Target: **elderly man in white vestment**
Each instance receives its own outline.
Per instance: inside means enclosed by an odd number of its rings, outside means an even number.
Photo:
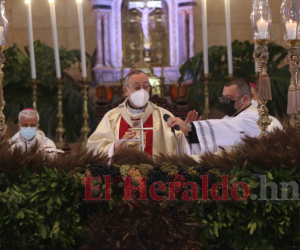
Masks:
[[[36,143],[38,143],[40,149],[47,149],[45,148],[52,149],[56,149],[55,143],[51,140],[45,136],[45,135],[42,131],[38,130],[39,126],[39,115],[37,111],[33,109],[28,108],[23,110],[19,113],[19,121],[18,126],[20,131],[12,137],[10,141],[14,143],[12,146],[13,149],[17,147],[20,147],[23,151],[23,152],[27,151]]]
[[[222,96],[219,99],[223,106],[223,109],[226,115],[223,119],[200,120],[196,121],[192,118],[195,114],[195,112],[190,113],[186,121],[185,122],[178,118],[170,118],[168,121],[168,126],[173,127],[177,124],[189,140],[189,146],[187,146],[187,153],[194,155],[198,155],[207,152],[217,152],[221,150],[221,148],[230,149],[230,147],[235,145],[241,142],[244,135],[248,135],[252,137],[258,137],[261,131],[257,123],[259,116],[256,108],[251,103],[251,90],[248,82],[241,78],[236,78],[231,80],[224,85]]]
[[[169,115],[173,117],[171,113],[164,109],[155,105],[149,101],[149,95],[151,88],[148,77],[142,70],[133,70],[126,75],[123,89],[127,97],[125,101],[116,108],[106,113],[96,130],[88,139],[87,147],[96,153],[101,152],[107,154],[111,157],[116,152],[129,144],[135,142],[125,142],[134,139],[140,139],[141,135],[139,130],[130,130],[133,129],[141,128],[140,122],[142,118],[144,128],[154,128],[154,130],[145,130],[144,132],[145,150],[150,156],[159,155],[160,153],[170,155],[174,154],[176,146],[174,136],[171,129],[167,125],[163,118],[165,114]],[[185,138],[181,131],[176,131],[176,138],[180,148],[185,149]],[[140,141],[135,144],[140,148]]]

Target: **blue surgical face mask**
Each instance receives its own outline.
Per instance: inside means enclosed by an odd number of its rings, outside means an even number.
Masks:
[[[32,139],[36,136],[37,131],[37,127],[21,127],[21,134],[25,140],[29,140],[28,141]]]

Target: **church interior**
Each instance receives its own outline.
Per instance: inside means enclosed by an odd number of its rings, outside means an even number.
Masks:
[[[288,250],[300,248],[299,192],[300,176],[300,0],[0,0],[0,249],[90,250],[115,249],[160,250],[164,249],[185,250],[195,249],[214,250]],[[240,96],[224,92],[233,88]]]

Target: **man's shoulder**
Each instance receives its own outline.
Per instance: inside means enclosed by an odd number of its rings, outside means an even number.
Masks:
[[[40,130],[38,130],[37,133],[37,138],[42,147],[47,147],[56,148],[56,146],[54,142],[52,140],[45,136],[44,132]]]
[[[241,118],[249,116],[256,116],[254,117],[258,116],[258,112],[257,108],[256,108],[251,105],[249,107],[244,110],[238,115],[237,114],[236,118],[242,117]]]
[[[236,121],[236,120],[253,119],[258,119],[258,112],[255,108],[251,107],[249,107],[239,113],[238,115],[234,116],[224,116],[222,120],[231,120]]]
[[[272,129],[276,128],[283,129],[283,127],[281,123],[276,117],[269,115],[269,117],[271,120],[271,125],[270,123],[269,128],[274,128]]]
[[[109,119],[113,119],[117,116],[121,114],[120,113],[119,109],[124,107],[123,106],[121,103],[118,107],[114,108],[109,111],[104,115],[103,119],[107,119],[111,120]]]
[[[47,137],[45,137],[44,142],[45,140],[45,145],[46,143],[48,148],[49,147],[56,148],[56,146],[54,142],[55,141],[53,141]]]
[[[20,138],[20,131],[16,133],[10,140],[11,141],[18,141]]]

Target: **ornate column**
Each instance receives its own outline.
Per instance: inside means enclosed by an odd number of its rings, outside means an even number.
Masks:
[[[105,66],[109,66],[110,68],[111,64],[110,48],[110,44],[109,27],[109,21],[110,13],[108,12],[107,11],[104,15],[103,19],[104,33],[104,60]]]
[[[194,10],[192,9],[188,9],[187,11],[189,18],[189,58],[192,58],[194,55]]]
[[[291,114],[290,124],[295,128],[300,128],[300,116],[299,112],[300,104],[299,96],[300,98],[299,92],[300,88],[299,79],[299,60],[300,62],[299,48],[300,40],[294,39],[296,40],[287,40],[286,42],[290,47],[288,54],[286,57],[286,61],[289,65],[289,70],[291,74],[290,84],[288,94],[288,99],[287,112],[290,116]]]
[[[58,102],[58,111],[57,115],[58,121],[58,125],[56,129],[57,137],[57,144],[56,142],[57,148],[62,149],[64,145],[63,135],[65,131],[64,127],[63,126],[63,118],[62,101],[62,86],[63,82],[62,82],[61,78],[58,78],[56,82],[58,90],[57,96]]]
[[[209,119],[210,112],[209,103],[209,89],[208,87],[210,76],[209,74],[205,74],[204,78],[205,90],[205,94],[204,92],[205,98],[205,104],[203,114],[203,119],[205,120]]]
[[[186,19],[187,13],[185,9],[180,9],[179,12],[181,16],[181,27],[182,27],[181,31],[182,51],[181,63],[183,63],[187,61],[188,57],[187,37],[186,26]]]
[[[259,115],[258,124],[261,130],[261,133],[259,137],[260,138],[267,136],[267,129],[270,124],[271,124],[271,120],[269,118],[269,111],[266,105],[266,104],[268,100],[272,100],[271,89],[270,79],[268,74],[267,71],[267,64],[269,57],[268,48],[267,44],[272,41],[266,39],[259,39],[255,40],[255,42],[258,46],[256,50],[254,51],[253,56],[256,61],[258,61],[260,70],[259,81],[259,91],[258,96],[259,108],[258,106]]]
[[[103,47],[102,30],[102,20],[103,14],[102,12],[97,10],[96,12],[97,24],[97,63],[96,68],[98,67],[102,67],[103,65]]]
[[[290,48],[286,57],[286,61],[289,65],[289,69],[291,74],[290,85],[288,90],[288,94],[287,113],[291,115],[290,124],[295,128],[300,129],[300,86],[299,82],[300,78],[299,76],[300,58],[299,49],[300,39],[300,35],[298,31],[300,26],[299,23],[299,0],[283,0],[281,7],[281,14],[284,30],[284,41],[288,44]]]
[[[88,123],[89,116],[88,109],[88,86],[89,82],[88,82],[87,78],[83,78],[82,82],[83,100],[83,114],[82,116],[84,121],[83,126],[81,130],[81,132],[83,139],[82,144],[82,148],[86,148],[87,145],[88,135],[90,133],[90,129]]]
[[[259,81],[259,86],[258,97],[259,105],[258,110],[259,114],[259,118],[257,123],[261,130],[260,139],[268,135],[267,129],[271,122],[269,118],[269,113],[266,104],[269,100],[272,100],[271,85],[270,78],[267,72],[269,55],[268,48],[267,44],[271,42],[270,35],[270,30],[272,19],[271,10],[269,5],[268,0],[260,0],[258,1],[254,0],[250,17],[251,22],[254,33],[254,38],[257,48],[253,54],[254,59],[259,63],[259,69],[260,73],[258,83]]]

